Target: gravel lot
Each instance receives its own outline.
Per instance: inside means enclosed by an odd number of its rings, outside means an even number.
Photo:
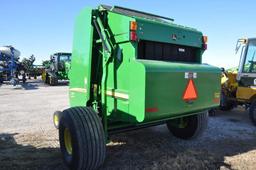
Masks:
[[[182,141],[172,136],[164,125],[135,131],[112,136],[112,141],[107,148],[107,157],[102,169],[196,169],[256,169],[256,129],[249,120],[248,113],[241,108],[228,112],[217,112],[216,116],[210,118],[208,128],[202,137],[191,141]],[[67,93],[68,87],[64,85],[52,87],[43,85],[39,79],[26,85],[15,88],[9,85],[4,85],[0,86],[0,169],[65,169],[59,149],[58,139],[58,135],[52,123],[52,115],[55,110],[62,110],[68,107],[68,97]]]

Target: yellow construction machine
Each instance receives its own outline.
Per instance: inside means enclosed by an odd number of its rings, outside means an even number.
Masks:
[[[256,38],[242,38],[237,41],[236,50],[236,55],[240,55],[240,60],[238,68],[227,70],[223,70],[222,78],[221,81],[222,85],[222,89],[220,109],[225,111],[230,110],[239,105],[245,106],[246,109],[249,109],[249,115],[252,122],[256,127]]]

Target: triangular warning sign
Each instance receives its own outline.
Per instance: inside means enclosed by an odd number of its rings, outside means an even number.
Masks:
[[[183,95],[183,100],[187,101],[189,100],[193,100],[197,99],[198,95],[197,96],[197,91],[193,80],[191,79],[190,79],[186,87],[185,91]]]

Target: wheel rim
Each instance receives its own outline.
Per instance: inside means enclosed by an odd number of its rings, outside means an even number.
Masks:
[[[185,119],[182,118],[179,125],[179,128],[186,128],[188,125],[188,121],[189,120]]]
[[[54,115],[54,123],[57,128],[59,124],[59,117],[56,115]]]
[[[170,125],[173,127],[182,129],[187,127],[189,123],[189,120],[186,118],[179,118],[181,119],[173,120],[172,120]]]
[[[42,79],[45,83],[46,79],[46,73],[44,71],[42,74]]]
[[[64,133],[64,138],[65,148],[69,155],[72,155],[72,148],[71,135],[69,129],[65,128]]]

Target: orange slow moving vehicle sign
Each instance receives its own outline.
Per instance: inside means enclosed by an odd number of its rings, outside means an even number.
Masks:
[[[184,93],[183,96],[183,100],[188,101],[192,100],[196,100],[197,98],[198,97],[197,92],[193,79],[189,79],[189,80]]]

